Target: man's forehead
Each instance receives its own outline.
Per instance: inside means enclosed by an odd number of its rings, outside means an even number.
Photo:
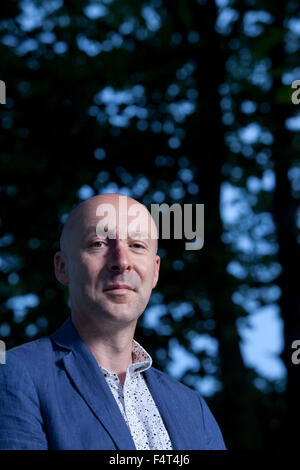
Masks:
[[[103,236],[110,238],[122,238],[123,233],[127,238],[131,238],[135,239],[140,238],[145,239],[149,239],[153,238],[156,239],[156,237],[151,237],[151,231],[149,230],[136,228],[128,226],[123,227],[119,225],[109,227],[108,225],[101,222],[88,226],[84,232],[83,235],[84,238],[94,235]]]
[[[106,236],[110,236],[114,239],[114,232],[120,238],[140,238],[157,239],[157,231],[155,223],[150,213],[145,206],[131,198],[121,195],[111,195],[112,197],[105,196],[95,197],[83,203],[75,209],[70,215],[66,223],[63,231],[65,234],[73,236],[78,234],[80,238],[84,238],[91,234],[95,233],[103,235],[104,228],[106,231]]]
[[[123,197],[123,199],[120,198],[117,205],[108,203],[101,203],[94,207],[94,212],[90,212],[91,220],[86,219],[89,231],[95,225],[97,234],[103,234],[104,229],[109,234],[117,232],[120,238],[140,236],[147,238],[156,238],[156,227],[151,215],[145,206],[133,200],[128,203],[127,199]]]

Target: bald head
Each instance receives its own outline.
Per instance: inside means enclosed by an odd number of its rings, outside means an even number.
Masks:
[[[98,195],[84,201],[71,211],[63,228],[60,240],[60,249],[67,255],[74,239],[82,230],[92,230],[96,231],[98,235],[106,230],[106,236],[113,239],[115,234],[114,229],[117,228],[119,238],[125,238],[129,235],[134,238],[134,236],[148,238],[152,241],[155,253],[157,252],[158,244],[157,240],[158,236],[156,225],[148,209],[142,204],[130,197],[115,193],[109,194]]]
[[[61,250],[55,253],[54,258],[55,274],[58,281],[68,287],[72,319],[79,324],[89,323],[93,336],[96,323],[102,331],[111,332],[119,328],[128,328],[132,331],[138,318],[145,309],[150,297],[152,290],[156,285],[159,277],[160,257],[156,254],[157,248],[157,232],[155,222],[145,206],[131,198],[120,194],[106,194],[93,197],[78,205],[70,214],[63,229],[61,240]]]

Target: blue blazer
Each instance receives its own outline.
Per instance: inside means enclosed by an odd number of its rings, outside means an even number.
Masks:
[[[73,326],[70,317],[54,334],[11,349],[6,354],[6,364],[0,364],[0,449],[51,449],[102,450],[107,449],[134,450],[135,446],[129,430],[96,360]],[[226,449],[220,429],[203,398],[196,392],[151,366],[144,374],[149,389],[157,405],[169,434],[174,449],[188,450],[193,449]]]

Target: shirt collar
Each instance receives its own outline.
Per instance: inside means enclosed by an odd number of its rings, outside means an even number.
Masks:
[[[144,371],[150,368],[152,364],[152,359],[150,355],[146,351],[137,341],[133,340],[132,351],[132,364],[128,365],[127,371],[131,374],[136,374]],[[109,375],[114,374],[114,372],[108,370],[101,366],[100,367],[102,372]]]
[[[151,367],[152,363],[152,359],[151,357],[147,352],[137,341],[133,340],[132,357],[132,363],[128,368],[130,372],[142,372],[146,370]]]

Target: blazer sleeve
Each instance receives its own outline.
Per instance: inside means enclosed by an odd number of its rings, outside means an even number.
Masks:
[[[222,433],[217,423],[206,402],[201,395],[197,394],[200,401],[200,405],[202,409],[203,423],[204,430],[206,438],[206,450],[227,450],[223,438]]]
[[[48,448],[46,435],[43,429],[43,424],[37,391],[32,379],[23,361],[14,354],[7,352],[6,364],[0,364],[0,450],[44,450]]]

